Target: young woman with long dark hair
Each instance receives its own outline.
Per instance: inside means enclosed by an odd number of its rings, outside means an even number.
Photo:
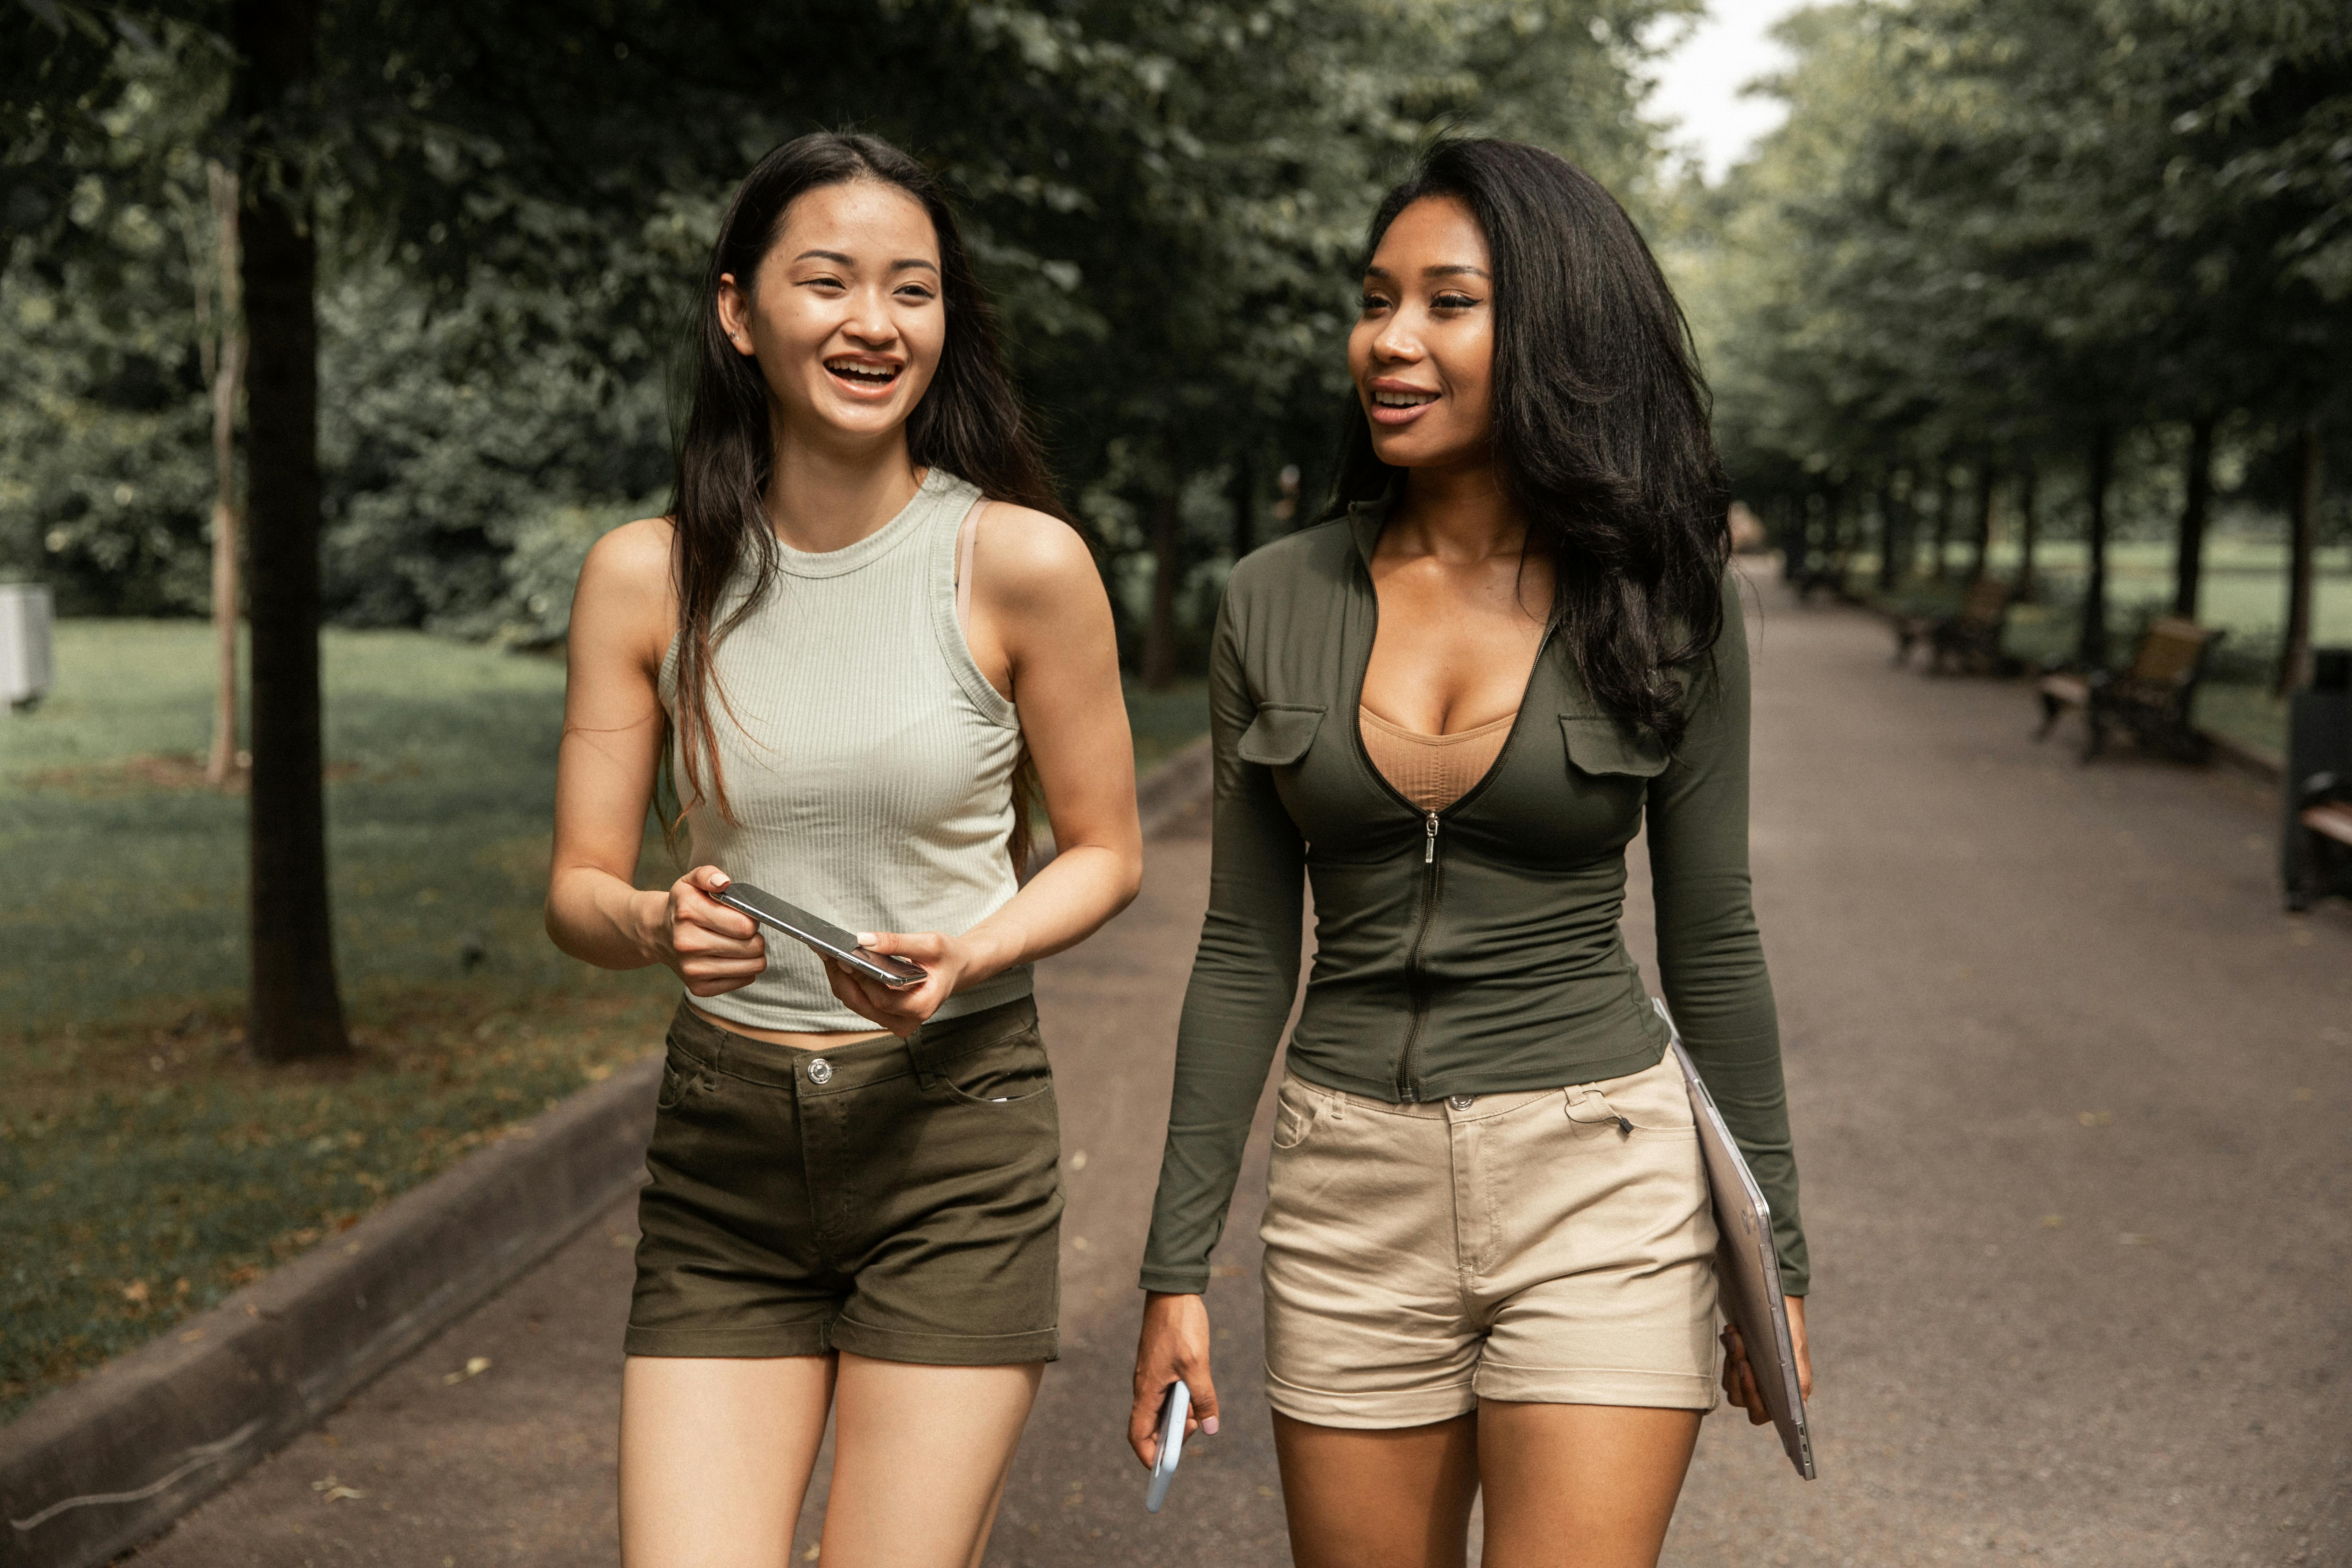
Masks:
[[[667,963],[682,980],[650,1149],[622,1396],[621,1542],[626,1568],[782,1568],[830,1412],[837,1441],[822,1551],[828,1565],[977,1564],[1044,1363],[1057,1353],[1058,1141],[1051,1079],[1030,998],[1030,963],[1083,939],[1133,897],[1141,866],[1129,748],[1109,606],[1087,549],[1066,521],[1000,360],[988,311],[950,208],[920,164],[873,137],[814,133],[771,152],[735,193],[710,260],[698,324],[697,380],[670,514],[619,528],[594,547],[574,600],[548,929],[563,950],[610,969]],[[800,905],[929,972],[912,990],[888,991],[760,928],[711,896],[738,878]],[[694,869],[660,891],[634,887],[641,832],[666,768],[691,833]],[[1060,851],[1025,887],[1017,883],[1032,769]]]
[[[1714,1230],[1689,1100],[1620,931],[1627,844],[1647,824],[1664,984],[1678,1027],[1770,1198],[1801,1356],[1806,1270],[1771,994],[1752,910],[1747,862],[1748,668],[1706,400],[1677,305],[1631,221],[1595,182],[1553,154],[1512,142],[1460,140],[1435,148],[1374,216],[1349,363],[1358,402],[1328,520],[1241,562],[1226,588],[1211,663],[1215,787],[1212,900],[1182,1016],[1170,1131],[1149,1247],[1130,1441],[1149,1462],[1154,1412],[1180,1376],[1203,1421],[1217,1415],[1203,1289],[1251,1121],[1296,990],[1303,875],[1313,882],[1317,954],[1281,1088],[1264,1227],[1266,1366],[1295,1559],[1305,1568],[1461,1564],[1472,1501],[1484,1489],[1486,1568],[1654,1564],[1716,1382]],[[1727,1357],[1723,1385],[1756,1418],[1763,1410],[1743,1358]]]

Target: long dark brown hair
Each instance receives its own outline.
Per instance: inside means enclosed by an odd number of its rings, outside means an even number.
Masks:
[[[734,821],[718,752],[713,703],[728,706],[712,668],[714,646],[771,592],[778,568],[778,544],[762,504],[774,468],[768,386],[756,361],[735,351],[718,314],[722,276],[731,274],[747,297],[795,198],[816,189],[866,179],[891,184],[920,202],[933,222],[940,259],[946,340],[935,375],[907,423],[909,457],[916,467],[942,467],[987,496],[1068,520],[1047,470],[1039,442],[1005,371],[991,310],[941,186],[918,161],[885,141],[861,133],[814,132],[788,141],[763,156],[739,185],[722,222],[704,280],[695,331],[692,403],[679,447],[670,517],[674,526],[672,569],[679,606],[675,713],[683,787],[670,789],[678,809],[664,815],[674,826],[685,809],[707,798],[730,823]],[[1027,858],[1034,773],[1024,748],[1015,772],[1012,855],[1018,868]],[[753,589],[726,618],[714,625],[719,605],[746,559],[753,564]]]
[[[1712,441],[1707,398],[1684,316],[1646,244],[1617,201],[1589,175],[1557,155],[1526,144],[1485,138],[1440,142],[1383,200],[1369,228],[1366,265],[1391,222],[1414,200],[1452,195],[1467,204],[1487,239],[1494,275],[1494,459],[1502,489],[1527,516],[1532,544],[1550,554],[1557,582],[1549,625],[1594,697],[1610,714],[1677,745],[1685,725],[1678,668],[1708,653],[1723,630],[1721,583],[1729,553],[1727,483]],[[1375,457],[1366,419],[1358,406],[1347,422],[1328,517],[1398,486],[1403,475]]]

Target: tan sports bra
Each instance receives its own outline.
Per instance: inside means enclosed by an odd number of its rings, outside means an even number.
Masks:
[[[1376,768],[1405,797],[1424,811],[1440,812],[1454,803],[1491,770],[1517,718],[1516,712],[1470,730],[1437,737],[1408,731],[1360,706],[1360,731],[1366,750]]]

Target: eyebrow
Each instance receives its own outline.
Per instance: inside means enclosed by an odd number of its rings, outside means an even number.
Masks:
[[[807,259],[829,260],[844,267],[854,267],[856,263],[852,258],[843,253],[821,249],[811,249],[801,253],[793,258],[795,262]],[[887,270],[894,272],[915,268],[926,269],[937,274],[939,270],[937,265],[924,258],[905,258],[893,261]]]
[[[1491,279],[1490,275],[1486,269],[1467,264],[1443,264],[1427,267],[1422,269],[1422,276],[1425,278],[1467,275]],[[1364,276],[1393,282],[1393,276],[1386,269],[1376,265],[1367,267]]]

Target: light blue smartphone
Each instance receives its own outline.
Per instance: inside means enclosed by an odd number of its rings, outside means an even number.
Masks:
[[[1191,1400],[1189,1386],[1180,1380],[1171,1387],[1165,1406],[1155,1462],[1150,1473],[1145,1502],[1147,1512],[1156,1513],[1160,1510],[1180,1460]]]

